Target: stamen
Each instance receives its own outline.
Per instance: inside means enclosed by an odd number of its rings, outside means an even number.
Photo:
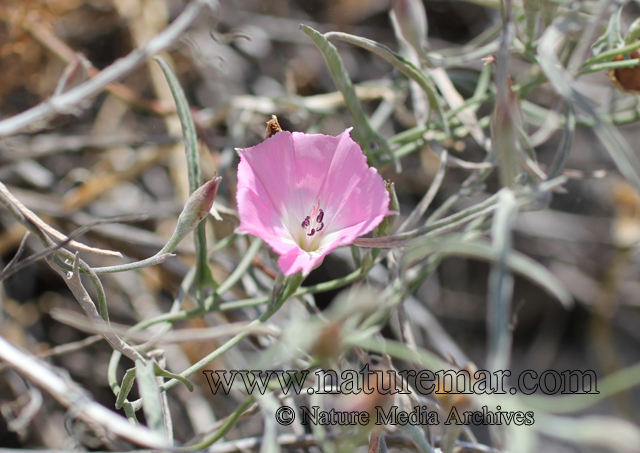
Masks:
[[[322,221],[324,217],[324,211],[321,209],[319,209],[319,212],[316,218],[316,223],[320,225],[319,226],[316,230],[316,232],[317,232],[321,231],[324,227],[324,223]]]
[[[301,225],[302,229],[305,231],[306,235],[310,237],[323,230],[325,226],[323,222],[324,217],[324,213],[323,209],[320,209],[320,199],[318,199],[318,203],[314,207],[310,216],[306,216]]]

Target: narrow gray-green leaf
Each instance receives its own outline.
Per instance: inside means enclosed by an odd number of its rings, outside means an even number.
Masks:
[[[592,46],[592,52],[595,56],[606,50],[614,49],[624,44],[621,32],[621,23],[620,25],[622,8],[620,7],[617,12],[610,17],[605,31],[596,41]]]
[[[201,185],[201,176],[199,158],[197,146],[197,136],[195,126],[190,112],[190,108],[184,92],[177,78],[165,60],[160,57],[154,57],[160,66],[166,78],[175,102],[182,129],[186,155],[189,186],[189,192],[192,193]]]
[[[436,91],[431,80],[411,63],[385,46],[369,39],[339,32],[331,32],[324,35],[328,39],[335,38],[363,48],[383,58],[420,86],[427,96],[431,109],[436,109],[443,122],[443,127],[448,138],[450,135],[448,120],[437,97]]]
[[[279,443],[277,442],[278,426],[276,422],[276,412],[280,407],[279,401],[274,397],[272,393],[268,393],[264,395],[256,395],[256,398],[263,411],[264,417],[264,425],[262,441],[260,448],[260,453],[280,453],[281,449]]]
[[[640,18],[638,18],[630,25],[625,37],[625,45],[635,42],[640,36]]]
[[[403,266],[406,269],[416,262],[421,260],[434,253],[438,253],[465,257],[493,262],[499,259],[499,255],[493,247],[484,241],[469,241],[463,242],[454,236],[454,239],[444,240],[440,239],[436,240],[416,241],[405,253],[402,260]],[[563,284],[547,269],[533,259],[512,250],[506,258],[506,264],[510,270],[518,273],[540,286],[560,300],[565,307],[570,307],[573,303],[572,297]]]
[[[541,6],[542,16],[545,27],[549,26],[552,22],[556,14],[557,8],[558,10],[559,5],[556,1],[552,0],[541,0]]]
[[[158,364],[154,362],[154,369],[155,375],[171,379],[176,379],[182,383],[187,387],[190,392],[193,392],[194,388],[190,381],[183,377],[178,374],[172,373],[166,370],[161,368]]]
[[[560,27],[564,28],[569,27],[569,23],[555,24],[548,28],[541,39],[539,47],[539,60],[540,66],[556,91],[594,120],[594,131],[613,159],[618,169],[636,191],[640,193],[640,161],[634,152],[619,131],[602,117],[584,97],[572,85],[573,80],[561,64],[556,52],[556,45],[562,41],[563,32]]]
[[[135,378],[135,368],[131,368],[126,371],[123,379],[122,384],[119,390],[115,405],[115,408],[119,410],[122,408],[133,385]]]
[[[569,104],[566,109],[566,117],[565,126],[561,142],[553,162],[548,170],[547,179],[550,180],[558,176],[562,173],[567,158],[570,150],[573,143],[573,139],[575,135],[576,119],[573,107]]]
[[[418,238],[422,240],[430,239],[435,236],[439,236],[463,225],[469,221],[479,217],[483,217],[497,208],[496,201],[498,193],[484,201],[447,217],[443,219],[431,222],[427,221],[427,225],[404,233],[399,233],[394,235],[376,238],[359,238],[354,241],[355,245],[363,247],[390,248],[407,245]]]
[[[398,167],[397,159],[390,150],[386,141],[381,137],[372,129],[364,112],[352,82],[348,74],[341,58],[335,46],[328,41],[324,36],[312,28],[301,24],[299,28],[309,36],[323,54],[329,68],[334,81],[344,98],[345,102],[354,122],[354,138],[365,151],[369,159],[373,159],[369,144],[375,141],[384,151],[388,156],[396,162],[396,167]]]
[[[509,23],[502,38],[496,64],[496,101],[493,116],[491,120],[491,139],[494,156],[499,166],[501,184],[506,187],[515,187],[516,179],[521,170],[520,159],[521,145],[518,132],[523,126],[523,121],[518,96],[513,91],[508,73],[508,62],[510,54],[511,43],[514,33],[514,26]]]
[[[535,39],[536,27],[538,21],[540,6],[540,0],[523,0],[524,11],[525,19],[525,26],[527,42],[526,44],[531,45]]]
[[[161,57],[155,57],[163,72],[170,87],[176,106],[182,129],[185,148],[190,193],[194,192],[201,186],[201,174],[196,131],[189,105],[184,92],[177,78],[167,63]],[[194,236],[196,255],[196,276],[195,281],[198,289],[207,286],[218,287],[207,263],[207,255],[205,223],[201,222],[196,228]]]
[[[358,336],[345,340],[351,344],[359,346],[369,351],[381,354],[387,354],[393,357],[404,360],[410,363],[418,363],[425,368],[433,370],[445,370],[450,368],[451,364],[447,362],[434,353],[420,348],[416,350],[409,348],[406,344],[393,340],[385,339],[381,337],[364,337]]]
[[[510,327],[511,317],[511,301],[513,293],[514,279],[507,265],[507,259],[511,251],[511,232],[513,223],[518,207],[517,201],[512,191],[507,189],[501,192],[498,201],[498,207],[492,225],[492,244],[498,259],[492,263],[488,287],[488,304],[487,325],[489,338],[487,363],[492,371],[509,368],[512,341]]]
[[[153,361],[149,361],[145,364],[137,360],[135,365],[137,385],[143,402],[143,408],[147,424],[149,428],[161,434],[165,434],[164,424],[162,416],[163,412],[160,396],[160,392],[155,373]]]

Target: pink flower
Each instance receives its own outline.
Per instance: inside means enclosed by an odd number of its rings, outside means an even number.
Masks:
[[[351,244],[354,239],[371,231],[389,214],[389,196],[382,178],[375,169],[368,166],[362,150],[351,138],[348,130],[336,137],[323,135],[283,131],[255,146],[238,151],[241,158],[238,170],[237,204],[241,223],[238,232],[255,235],[263,240],[279,255],[278,264],[284,275],[289,276],[301,271],[305,276],[322,261],[324,257],[339,246]]]

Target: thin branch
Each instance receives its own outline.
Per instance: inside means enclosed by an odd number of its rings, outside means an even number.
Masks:
[[[424,239],[439,235],[452,230],[476,218],[489,214],[497,208],[496,200],[498,195],[496,194],[486,200],[471,207],[443,219],[430,224],[407,232],[376,238],[358,238],[352,244],[361,247],[391,248],[406,245],[406,243],[416,238],[420,237]]]
[[[85,347],[89,346],[102,340],[103,339],[102,335],[93,335],[82,340],[75,342],[68,343],[54,347],[38,355],[41,358],[46,358],[66,354],[77,351]]]
[[[144,216],[134,215],[136,216],[119,216],[106,219],[97,219],[93,220],[72,232],[65,241],[50,246],[38,253],[31,256],[17,263],[17,259],[24,247],[24,244],[29,234],[28,230],[20,245],[19,250],[11,261],[5,266],[0,274],[0,282],[37,261],[50,255],[61,249],[71,242],[74,237],[80,236],[95,226],[112,222],[117,222],[130,221],[144,219]]]
[[[86,320],[81,314],[63,309],[55,309],[50,312],[51,317],[59,322],[88,333],[104,333],[108,332],[126,336],[128,340],[142,343],[149,342],[156,344],[170,344],[187,342],[208,341],[234,335],[246,331],[255,334],[262,334],[278,337],[282,334],[279,328],[265,324],[249,326],[249,322],[235,322],[213,327],[184,328],[167,333],[159,337],[153,332],[131,332],[131,326],[116,324],[105,326],[97,325]]]
[[[29,34],[38,42],[54,54],[61,60],[68,64],[72,64],[81,57],[46,27],[43,27],[41,23],[27,20],[22,23],[23,30]],[[172,106],[166,105],[154,99],[143,98],[129,88],[119,83],[110,83],[105,86],[105,90],[120,99],[135,106],[143,108],[159,115],[164,115],[176,112]],[[89,65],[86,68],[89,77],[94,77],[100,73],[99,69],[95,68],[89,61]]]
[[[81,282],[79,268],[80,260],[77,252],[73,264],[73,271],[70,275],[65,271],[55,264],[54,260],[50,257],[47,257],[47,261],[54,270],[63,277],[64,281],[80,304],[87,317],[95,324],[101,328],[101,333],[110,345],[117,350],[134,361],[139,360],[146,364],[146,360],[134,349],[117,336],[108,326],[106,322],[98,311],[94,303]]]
[[[118,252],[92,247],[86,245],[75,241],[50,226],[20,202],[7,188],[4,184],[0,182],[0,201],[10,212],[16,219],[20,223],[41,239],[44,232],[55,240],[65,243],[76,249],[92,253],[111,256],[122,257],[122,254]]]
[[[24,251],[28,237],[30,236],[30,232],[27,230],[20,243],[17,251],[13,257],[0,273],[0,281],[4,280],[9,276],[18,271],[16,270],[12,270],[12,268],[15,269],[19,267],[18,262],[20,258]]]
[[[81,388],[74,382],[58,374],[46,363],[18,349],[4,338],[0,336],[0,358],[7,363],[20,374],[51,394],[55,399],[67,408],[73,409],[74,414],[103,427],[108,431],[139,445],[156,449],[167,447],[167,443],[163,437],[147,428],[130,424],[126,419],[101,405],[88,397],[86,391]]]
[[[415,227],[419,219],[424,215],[437,193],[445,176],[448,154],[446,150],[444,150],[440,156],[440,166],[426,194],[409,216],[402,224],[396,233],[401,233],[406,229]]]
[[[87,81],[64,93],[54,96],[30,109],[0,122],[0,137],[10,136],[38,123],[48,120],[60,114],[66,113],[80,108],[81,102],[98,94],[109,84],[124,76],[155,54],[164,50],[178,40],[182,35],[202,13],[206,6],[212,2],[205,0],[196,0],[188,4],[180,16],[162,32],[155,37],[145,46],[135,50],[125,57],[115,62]]]

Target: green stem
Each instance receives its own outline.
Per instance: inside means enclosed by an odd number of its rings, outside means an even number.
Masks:
[[[220,347],[181,373],[180,376],[186,378],[194,373],[229,350],[243,339],[252,333],[254,327],[265,322],[276,313],[288,298],[294,294],[304,279],[300,273],[299,273],[285,279],[282,291],[275,299],[262,316],[248,325],[247,329],[233,337]],[[178,379],[171,379],[160,386],[162,391],[166,391],[179,383]]]
[[[259,238],[255,238],[251,244],[236,268],[231,274],[217,289],[214,293],[205,300],[204,307],[205,311],[209,311],[212,307],[214,302],[222,295],[232,288],[242,277],[247,271],[251,265],[255,257],[259,252],[263,243]]]
[[[227,418],[220,428],[212,437],[194,445],[189,446],[178,450],[205,450],[223,437],[233,428],[244,412],[250,408],[254,401],[253,396],[248,396]]]
[[[619,48],[613,49],[603,52],[598,55],[591,58],[584,63],[583,67],[588,67],[598,62],[614,58],[619,55],[625,54],[630,52],[634,50],[640,49],[640,40],[633,43],[623,46]]]
[[[621,68],[634,67],[640,65],[640,59],[630,59],[628,60],[616,61],[599,64],[595,64],[589,67],[582,69],[578,74],[578,76],[601,71],[605,70],[609,70]]]

